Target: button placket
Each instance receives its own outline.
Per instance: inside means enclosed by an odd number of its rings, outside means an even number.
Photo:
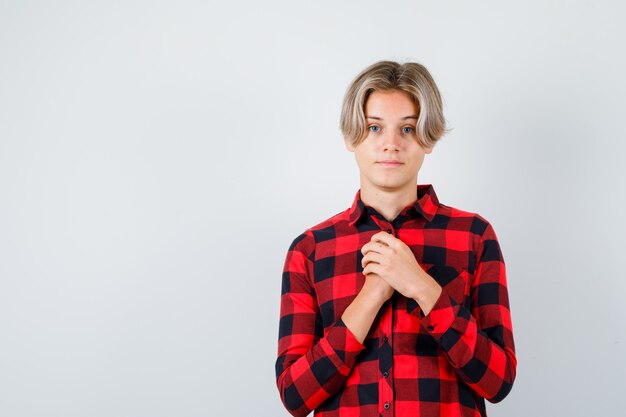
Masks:
[[[379,347],[379,402],[379,411],[387,416],[394,412],[392,405],[394,396],[393,389],[393,320],[393,314],[394,304],[393,299],[387,302],[383,308],[379,325],[380,332]]]

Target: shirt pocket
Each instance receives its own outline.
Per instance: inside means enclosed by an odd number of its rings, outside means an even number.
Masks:
[[[470,289],[471,282],[473,277],[469,270],[466,269],[457,265],[441,264],[443,265],[424,265],[423,267],[426,272],[437,281],[446,292],[456,303],[461,305],[469,303]]]

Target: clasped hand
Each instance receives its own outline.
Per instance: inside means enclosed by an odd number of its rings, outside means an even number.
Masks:
[[[411,249],[399,239],[386,232],[379,232],[372,236],[371,240],[362,247],[361,251],[364,256],[362,260],[363,274],[367,277],[375,275],[381,278],[390,286],[404,296],[419,301],[428,293],[432,296],[440,294],[441,288],[437,282],[424,271],[418,263]]]

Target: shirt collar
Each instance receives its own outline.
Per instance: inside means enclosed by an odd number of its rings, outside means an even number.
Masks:
[[[439,205],[439,201],[432,184],[417,184],[417,200],[412,204],[404,209],[402,213],[408,212],[410,210],[414,210],[429,222],[434,218]],[[354,225],[362,216],[365,211],[365,205],[360,197],[360,188],[356,194],[352,205],[349,211],[349,224]]]

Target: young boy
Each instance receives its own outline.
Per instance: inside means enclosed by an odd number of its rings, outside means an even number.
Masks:
[[[423,161],[446,130],[440,94],[428,70],[420,64],[383,61],[370,66],[355,78],[345,95],[340,123],[347,149],[355,154],[360,173],[360,187],[350,208],[303,232],[291,244],[284,263],[276,370],[277,384],[285,408],[295,416],[305,416],[315,409],[315,416],[486,416],[485,399],[497,403],[509,393],[516,375],[516,361],[503,256],[494,230],[485,217],[440,203],[431,184],[417,185],[418,173]]]

